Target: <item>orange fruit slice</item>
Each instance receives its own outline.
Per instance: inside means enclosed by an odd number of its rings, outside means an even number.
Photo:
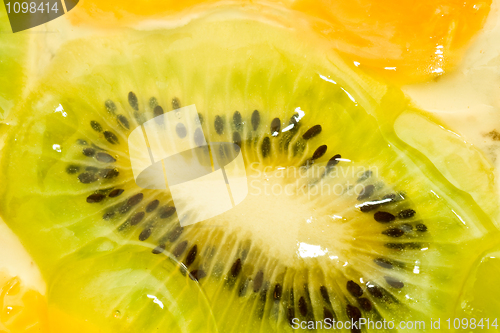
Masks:
[[[313,30],[327,38],[335,49],[348,56],[355,65],[373,71],[399,83],[406,83],[420,81],[438,76],[450,69],[458,63],[466,46],[472,38],[483,26],[490,9],[491,0],[460,1],[456,0],[426,0],[417,2],[392,0],[367,0],[345,1],[323,0],[313,1],[309,0],[281,1],[276,0],[260,1],[242,0],[234,2],[211,0],[197,0],[175,1],[148,0],[139,2],[131,0],[116,1],[82,0],[78,6],[67,15],[75,25],[88,24],[99,27],[112,28],[133,25],[143,20],[163,17],[176,14],[186,16],[191,12],[224,6],[255,9],[267,7],[294,9],[285,15],[292,25],[299,26],[297,18],[306,18]]]
[[[35,290],[25,286],[23,282],[18,276],[12,277],[5,274],[0,274],[0,333],[65,333],[69,332],[76,333],[98,333],[105,332],[88,322],[71,316],[56,306],[48,306],[46,297]]]
[[[345,1],[322,0],[316,1],[314,7],[309,0],[298,0],[292,7],[318,19],[312,23],[316,31],[335,41],[340,51],[350,56],[357,63],[397,81],[406,83],[440,75],[457,64],[461,57],[465,47],[476,33],[482,28],[490,9],[491,0],[460,1],[456,0],[426,0],[417,2],[390,0],[367,0]]]
[[[0,333],[35,333],[48,332],[47,303],[45,297],[38,292],[23,285],[20,277],[12,277],[5,275],[0,275]]]

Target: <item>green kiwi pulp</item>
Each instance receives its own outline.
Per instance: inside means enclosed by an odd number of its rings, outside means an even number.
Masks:
[[[218,332],[293,331],[294,322],[332,320],[360,322],[360,317],[374,321],[426,320],[450,314],[480,238],[492,227],[491,221],[471,196],[452,185],[427,159],[397,137],[392,127],[397,115],[408,108],[401,94],[354,71],[318,42],[298,40],[293,33],[253,21],[221,21],[216,23],[201,21],[168,31],[139,32],[69,42],[60,49],[40,86],[18,109],[2,158],[1,212],[8,225],[18,234],[39,265],[49,284],[49,300],[110,330],[144,332],[167,327],[192,328],[183,325],[203,314],[214,319]],[[135,143],[127,141],[132,130],[156,117],[189,104],[196,106],[206,142],[230,142],[240,146],[248,181],[248,196],[231,210],[201,222],[182,227],[170,191],[141,188],[136,184],[129,155]],[[149,311],[150,300],[145,295],[156,290],[166,299],[201,297],[201,301],[171,303],[170,317],[157,309]],[[179,125],[175,135],[180,139],[197,141]],[[197,215],[195,204],[187,214]]]
[[[22,65],[26,63],[28,38],[27,34],[13,35],[5,7],[0,7],[0,32],[1,36],[0,41],[0,70],[3,74],[0,78],[0,104],[0,119],[4,119],[21,97],[27,81],[26,74],[26,68]],[[4,130],[0,125],[0,136]]]

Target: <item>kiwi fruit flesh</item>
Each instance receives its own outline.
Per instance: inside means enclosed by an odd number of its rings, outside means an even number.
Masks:
[[[57,52],[43,81],[15,111],[1,160],[0,213],[36,260],[49,284],[49,302],[111,332],[149,332],[164,329],[175,331],[197,331],[205,322],[207,331],[232,332],[294,332],[294,322],[329,320],[361,322],[362,318],[374,321],[427,320],[452,313],[474,251],[484,234],[494,228],[490,218],[470,195],[458,189],[423,155],[400,139],[393,130],[394,121],[403,110],[412,110],[401,93],[354,70],[316,40],[299,40],[291,31],[253,20],[224,20],[216,22],[199,19],[185,26],[167,31],[140,31],[68,42]],[[231,210],[201,222],[182,226],[169,190],[141,188],[136,184],[129,153],[136,148],[128,135],[147,121],[178,108],[195,105],[206,142],[236,143],[245,163],[249,195]],[[181,131],[171,133],[183,140],[197,140]],[[369,331],[366,326],[351,331]],[[197,215],[195,205],[189,214]]]
[[[24,34],[19,34],[15,35],[11,34],[11,29],[7,15],[6,9],[3,5],[0,9],[0,32],[2,36],[0,39],[0,59],[3,59],[0,63],[0,71],[2,75],[0,78],[0,85],[2,88],[0,91],[0,119],[4,119],[17,102],[21,99],[23,92],[23,87],[25,87],[27,81],[25,63],[28,51],[28,35]],[[4,131],[0,126],[0,135]]]

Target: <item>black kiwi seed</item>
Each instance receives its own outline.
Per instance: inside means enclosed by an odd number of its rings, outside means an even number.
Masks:
[[[136,111],[140,110],[139,109],[138,104],[138,100],[136,95],[131,90],[128,95],[128,101],[130,106]]]
[[[159,244],[156,248],[152,250],[153,255],[154,254],[158,254],[162,253],[165,249],[165,244]]]
[[[422,248],[422,244],[410,242],[406,243],[387,243],[383,245],[388,248],[397,250],[402,251],[407,249],[410,250],[419,250]]]
[[[116,110],[117,109],[115,103],[111,100],[107,100],[105,103],[106,110],[110,113],[112,113],[113,114]]]
[[[400,224],[400,229],[404,231],[406,233],[412,232],[413,230],[413,226],[410,224],[406,223],[401,225]]]
[[[294,136],[290,131],[284,133],[284,137],[281,139],[284,151],[288,151],[290,144],[290,143]]]
[[[119,172],[115,169],[104,169],[99,172],[100,176],[101,176],[106,179],[110,179],[118,176],[119,174]]]
[[[151,97],[149,100],[149,105],[151,109],[154,109],[158,104],[158,102],[156,98],[155,97]]]
[[[403,219],[407,219],[412,217],[417,213],[412,209],[407,209],[400,212],[399,211],[398,218]]]
[[[367,287],[368,292],[373,296],[377,298],[382,298],[383,296],[383,295],[382,291],[380,287],[374,285],[368,284]]]
[[[237,130],[241,129],[242,125],[242,117],[239,111],[235,111],[233,115],[233,123],[235,127]]]
[[[354,281],[350,280],[349,282],[348,280],[346,287],[350,294],[354,296],[354,297],[358,297],[362,296],[363,292],[362,288],[356,283]]]
[[[295,319],[295,312],[294,308],[290,307],[287,310],[287,318],[290,326],[291,325],[292,327],[293,323],[293,319]]]
[[[181,106],[180,107],[180,102],[178,98],[174,97],[171,102],[171,103],[173,110],[179,109]]]
[[[214,123],[214,127],[218,135],[219,133],[219,135],[223,134],[224,130],[224,122],[222,118],[218,114],[215,118]]]
[[[260,114],[258,110],[254,110],[251,117],[251,122],[253,130],[257,130],[258,127],[260,123]]]
[[[307,305],[305,300],[304,297],[300,297],[298,304],[299,310],[302,316],[305,317],[307,315],[308,311]]]
[[[230,147],[226,145],[221,145],[220,144],[218,153],[221,159],[226,160],[230,160],[231,152]]]
[[[197,125],[202,125],[204,121],[203,115],[199,113],[197,114],[198,118],[195,121]]]
[[[154,108],[153,112],[155,119],[155,120],[157,124],[162,124],[163,122],[163,118],[155,118],[162,115],[163,115],[164,112],[162,107],[158,105],[157,104]]]
[[[325,286],[321,286],[320,288],[320,292],[324,300],[327,304],[331,304],[327,289]]]
[[[347,304],[346,309],[346,313],[349,318],[356,322],[361,318],[361,314],[360,310],[356,307],[349,304]]]
[[[263,141],[261,146],[262,154],[264,158],[268,156],[270,154],[271,148],[271,142],[269,137],[265,137]]]
[[[186,267],[188,267],[195,261],[197,253],[198,252],[197,245],[194,245],[188,253],[187,255],[184,263]]]
[[[240,148],[241,146],[241,137],[239,133],[240,132],[233,132],[233,140],[232,138],[233,143],[239,146]]]
[[[108,220],[112,218],[115,214],[115,213],[111,211],[112,212],[106,212],[103,216],[103,218],[104,220]]]
[[[400,243],[388,243],[384,244],[384,246],[390,249],[394,249],[397,250],[402,251],[406,248],[406,244]]]
[[[113,133],[109,131],[106,131],[103,133],[105,138],[109,143],[113,144],[117,144],[119,141],[118,142],[118,137]]]
[[[308,159],[301,165],[304,167],[310,167],[313,163],[314,165],[314,160],[311,158],[309,159]]]
[[[158,206],[159,204],[159,200],[154,200],[150,202],[146,207],[146,212],[150,213],[151,212],[155,210]]]
[[[120,225],[119,225],[117,229],[120,233],[121,232],[128,229],[130,226],[130,221],[128,220],[126,221]]]
[[[244,279],[246,280],[242,283],[240,285],[238,289],[238,296],[241,297],[245,296],[248,285],[248,279]]]
[[[144,241],[146,240],[151,236],[152,232],[152,227],[148,226],[140,233],[139,238],[140,241]]]
[[[392,228],[383,231],[382,234],[392,237],[401,237],[405,233],[402,229],[398,228]]]
[[[194,136],[194,140],[195,144],[199,147],[203,146],[205,142],[205,139],[202,130],[199,128],[198,127],[195,131]]]
[[[322,129],[321,125],[314,125],[314,126],[304,133],[302,137],[304,140],[308,140],[318,135],[322,130]]]
[[[289,123],[289,125],[294,125],[292,129],[290,130],[296,129],[298,124],[299,124],[299,115],[298,113],[294,113],[294,115],[290,118]]]
[[[301,154],[302,154],[305,149],[307,145],[305,141],[306,140],[300,139],[296,141],[294,146],[293,148],[294,156]]]
[[[105,197],[106,196],[100,193],[95,193],[93,194],[88,196],[86,200],[88,204],[89,203],[97,203],[102,201]]]
[[[271,123],[271,135],[274,136],[278,136],[281,128],[281,123],[279,118],[274,118]]]
[[[405,243],[405,248],[412,250],[418,250],[422,249],[422,246],[424,246],[420,243],[408,242],[410,243]]]
[[[391,201],[395,201],[396,199],[396,194],[392,193],[388,194],[387,194],[383,196],[383,199],[390,199]]]
[[[273,292],[273,296],[274,300],[280,300],[282,295],[282,287],[280,283],[276,284]]]
[[[266,283],[262,289],[260,293],[260,301],[265,303],[266,302],[266,298],[269,287],[269,283],[267,281]]]
[[[187,130],[184,124],[182,123],[178,123],[176,126],[176,132],[179,138],[185,138],[187,134]]]
[[[254,292],[258,292],[260,289],[263,283],[263,279],[264,275],[263,271],[259,270],[261,271],[258,271],[253,281],[253,288]]]
[[[427,230],[427,226],[424,224],[417,224],[416,227],[417,231],[422,232],[428,231]]]
[[[340,160],[341,156],[340,154],[337,154],[335,155],[329,160],[327,164],[327,168],[329,168],[333,167],[339,163],[339,158]]]
[[[176,247],[172,253],[176,258],[180,257],[187,247],[188,244],[187,241],[182,241],[184,242],[179,243]]]
[[[393,277],[388,276],[384,276],[384,278],[389,285],[394,288],[400,289],[404,287],[404,283],[397,279]]]
[[[136,225],[144,218],[145,214],[145,212],[138,212],[134,214],[130,220],[130,225]]]
[[[164,219],[169,217],[173,215],[174,214],[176,210],[175,207],[169,206],[165,206],[167,207],[163,207],[160,213],[160,218]]]
[[[127,204],[129,206],[134,206],[141,202],[144,196],[143,193],[139,193],[133,196],[128,199]]]
[[[371,177],[372,175],[372,171],[370,170],[365,171],[358,179],[357,182],[359,183]]]
[[[365,186],[358,196],[357,199],[359,201],[366,199],[373,195],[373,194],[375,190],[375,186],[373,185],[368,185],[366,186]]]
[[[366,298],[359,298],[358,301],[359,304],[362,309],[366,311],[371,311],[372,307],[371,301]]]
[[[267,298],[267,290],[265,289],[263,289],[259,297],[260,303],[258,304],[256,309],[257,317],[261,320],[263,319],[265,310],[265,305]]]
[[[92,183],[98,180],[98,178],[94,174],[86,172],[79,174],[78,178],[81,183],[87,184]]]
[[[91,148],[84,148],[83,151],[83,155],[87,156],[88,157],[93,157],[95,154],[95,149]]]
[[[179,226],[177,226],[168,236],[168,240],[173,243],[174,242],[179,238],[182,233],[184,229],[183,227]]]
[[[323,145],[319,147],[318,147],[313,154],[312,159],[313,160],[319,159],[320,158],[326,153],[327,149],[327,145]]]
[[[75,165],[70,165],[66,168],[66,172],[69,174],[73,174],[77,173],[80,169],[80,167]]]
[[[117,116],[117,120],[118,122],[123,128],[128,129],[130,128],[129,122],[127,118],[123,115],[121,115],[121,114]]]
[[[374,216],[375,221],[382,223],[386,223],[391,222],[395,220],[395,216],[390,213],[381,211],[379,211],[375,213]]]
[[[90,167],[86,167],[85,170],[86,171],[93,174],[96,174],[99,170],[98,168],[89,166]]]
[[[108,195],[110,197],[116,197],[122,194],[125,191],[122,189],[115,189],[111,191]]]
[[[245,248],[241,250],[241,252],[240,257],[243,262],[246,258],[249,252],[248,248]]]
[[[90,123],[90,124],[92,128],[93,129],[97,132],[102,132],[102,126],[97,122],[93,120]]]
[[[109,163],[116,162],[116,159],[110,155],[106,153],[102,152],[98,152],[95,157],[97,161],[105,163]]]
[[[379,203],[373,202],[366,202],[359,206],[361,212],[369,212],[378,208],[381,206]]]
[[[233,264],[230,270],[230,273],[233,278],[236,278],[239,274],[242,268],[242,266],[241,259],[238,258]]]
[[[333,313],[328,309],[325,307],[324,306],[323,316],[326,321],[327,319],[331,322],[330,323],[333,321],[334,317]]]
[[[388,260],[383,258],[378,258],[374,259],[374,262],[381,267],[388,269],[392,269],[393,268],[393,264]]]
[[[206,274],[204,270],[198,269],[199,270],[194,270],[190,272],[190,276],[194,281],[198,281],[204,277],[206,276]]]
[[[304,287],[304,291],[308,300],[310,301],[310,295],[309,288],[308,284],[304,284],[303,289]]]

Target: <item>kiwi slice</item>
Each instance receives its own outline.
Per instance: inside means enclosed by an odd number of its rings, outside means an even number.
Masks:
[[[462,318],[470,318],[470,329],[487,329],[493,331],[498,331],[498,318],[500,314],[499,298],[500,290],[498,284],[493,280],[498,276],[500,268],[500,247],[498,243],[498,235],[492,235],[496,241],[490,242],[484,242],[485,246],[476,250],[477,258],[470,271],[470,275],[462,287],[460,299],[456,306],[455,317]],[[457,321],[449,326],[464,329],[467,323],[460,324],[460,326]]]
[[[17,102],[21,99],[22,91],[25,86],[27,81],[25,64],[27,56],[28,35],[24,34],[13,35],[5,7],[1,5],[0,10],[0,33],[2,36],[0,39],[0,59],[3,59],[0,63],[0,70],[3,74],[0,79],[0,87],[3,87],[0,91],[0,119],[4,119]],[[4,130],[0,125],[0,136]]]
[[[253,20],[198,20],[184,27],[166,31],[133,32],[68,42],[59,49],[45,78],[18,110],[1,158],[0,212],[38,263],[49,284],[49,302],[105,329],[127,332],[146,332],[167,328],[187,331],[198,328],[205,315],[219,332],[293,331],[297,322],[333,319],[344,322],[420,320],[452,314],[475,249],[484,234],[496,227],[473,197],[450,182],[428,157],[398,138],[393,123],[404,110],[416,114],[398,90],[378,83],[346,65],[317,39],[297,39],[293,32]],[[181,107],[195,105],[202,132],[190,133],[182,121],[169,133],[178,140],[235,143],[245,163],[249,195],[231,210],[197,223],[183,226],[169,189],[148,189],[136,185],[130,154],[141,146],[128,136],[145,122],[163,130],[167,124],[150,120]],[[169,315],[161,311],[156,302],[168,302]],[[198,214],[195,204],[186,214]],[[351,331],[366,331],[366,326]],[[222,151],[212,150],[214,157]]]

